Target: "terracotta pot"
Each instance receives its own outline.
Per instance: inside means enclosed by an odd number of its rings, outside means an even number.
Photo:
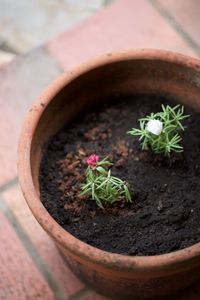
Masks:
[[[47,88],[41,97],[37,100],[28,114],[22,129],[19,146],[19,158],[18,162],[20,182],[24,196],[33,214],[44,229],[53,239],[65,257],[67,262],[76,275],[83,281],[99,292],[117,299],[148,299],[168,295],[188,286],[200,278],[200,243],[182,250],[162,255],[145,257],[127,256],[105,252],[82,242],[63,229],[49,214],[40,201],[40,197],[38,176],[43,146],[61,127],[72,119],[78,114],[114,95],[144,94],[159,93],[171,96],[181,102],[192,106],[196,109],[200,110],[200,61],[195,59],[178,54],[159,50],[138,49],[119,53],[108,54],[80,66],[73,71],[64,74]]]

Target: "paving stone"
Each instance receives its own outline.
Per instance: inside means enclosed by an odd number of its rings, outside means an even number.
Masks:
[[[15,56],[14,54],[0,50],[0,67],[4,64],[5,64],[12,61]]]
[[[101,9],[104,4],[104,0],[64,0],[60,1],[54,0],[22,0],[18,1],[12,0],[1,0],[0,19],[0,37],[9,42],[9,45],[17,51],[23,53],[43,43],[48,39],[64,30],[85,19],[98,10]]]
[[[41,227],[33,216],[28,207],[24,199],[20,190],[19,186],[16,186],[3,193],[3,197],[11,210],[26,233],[28,234],[29,238],[38,252],[47,264],[54,277],[64,292],[66,298],[69,296],[74,294],[84,287],[82,283],[75,277],[66,265],[64,261],[60,255],[54,243]]]
[[[177,24],[193,39],[196,44],[200,47],[200,30],[199,21],[200,5],[200,1],[198,0],[188,0],[190,1],[179,0],[173,1],[175,0],[156,0],[154,4],[160,4],[161,9],[162,8],[172,16]]]
[[[8,65],[3,65],[0,69],[0,102],[1,112],[0,125],[1,131],[0,154],[0,185],[4,184],[9,180],[16,176],[16,152],[19,133],[23,120],[27,111],[30,107],[35,99],[47,85],[61,73],[61,71],[54,59],[48,55],[46,51],[42,48],[38,48],[24,56],[20,56]]]
[[[108,4],[105,0],[73,0],[65,0],[66,5],[72,8],[74,7],[74,9],[91,10],[97,10],[101,8],[105,5]]]
[[[61,34],[56,38],[47,43],[47,48],[58,61],[63,68],[68,69],[81,62],[104,52],[116,51],[122,49],[141,47],[146,47],[171,50],[191,55],[196,55],[193,51],[169,24],[165,21],[148,1],[144,0],[137,1],[127,0],[120,0],[109,6],[98,14],[92,17],[84,23],[71,30],[65,32]]]
[[[49,287],[45,280],[36,268],[28,254],[23,247],[21,243],[10,225],[4,216],[0,211],[0,239],[1,243],[0,252],[0,264],[1,268],[0,285],[0,300],[25,300],[29,299],[46,300],[51,300],[55,299],[52,292]]]
[[[16,51],[10,46],[8,41],[3,40],[1,36],[0,37],[0,50],[7,52],[12,53],[16,55],[16,54],[20,54],[16,52],[18,51]]]

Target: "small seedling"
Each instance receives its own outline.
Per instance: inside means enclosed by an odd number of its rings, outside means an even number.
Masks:
[[[171,152],[182,152],[183,150],[181,143],[182,138],[181,133],[186,128],[182,125],[182,121],[190,115],[184,115],[184,107],[179,105],[172,107],[168,105],[166,106],[162,105],[162,112],[152,113],[144,118],[139,119],[139,123],[140,127],[139,129],[133,127],[128,133],[134,136],[139,136],[139,140],[142,142],[141,146],[143,150],[147,150],[149,147],[156,153],[161,153],[167,156],[170,156]]]
[[[81,196],[85,195],[89,195],[96,203],[99,207],[103,208],[108,203],[113,203],[122,199],[125,198],[127,202],[132,202],[130,193],[128,187],[127,183],[116,177],[111,175],[111,169],[107,170],[106,168],[113,164],[106,158],[99,160],[99,155],[92,154],[87,160],[88,166],[85,173],[86,177],[86,182],[81,187],[82,192],[80,194]]]

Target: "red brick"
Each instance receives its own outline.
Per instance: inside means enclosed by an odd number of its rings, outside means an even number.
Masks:
[[[80,282],[72,273],[68,268],[59,253],[55,245],[36,220],[31,213],[20,191],[19,187],[15,187],[4,193],[3,197],[8,205],[23,228],[28,235],[34,246],[36,247],[38,252],[48,265],[54,277],[57,281],[65,293],[66,297],[75,293],[80,290],[84,286]]]
[[[16,151],[19,132],[25,114],[35,98],[37,97],[48,83],[60,74],[60,69],[52,57],[51,58],[43,48],[38,48],[26,55],[18,57],[11,63],[0,68],[0,101],[1,113],[0,124],[1,132],[0,155],[0,185],[5,183],[16,175]]]
[[[172,50],[191,55],[195,55],[194,53],[185,42],[157,11],[147,0],[142,0],[138,1],[134,0],[120,0],[109,6],[104,10],[80,25],[71,30],[64,32],[56,38],[47,43],[47,48],[58,61],[63,68],[67,69],[81,62],[104,52],[109,52],[128,48],[143,47],[158,48]]]
[[[163,8],[174,18],[178,25],[182,27],[183,31],[190,35],[190,36],[198,45],[200,48],[200,29],[199,22],[200,4],[199,0],[188,0],[190,1],[179,0],[173,1],[175,0],[157,0],[156,2],[160,4],[162,9]]]
[[[1,243],[0,250],[0,300],[21,300],[32,299],[51,300],[55,299],[46,281],[45,280],[36,268],[28,254],[23,247],[15,233],[5,217],[0,211],[0,239]]]

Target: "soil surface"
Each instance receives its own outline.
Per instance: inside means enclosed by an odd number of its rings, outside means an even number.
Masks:
[[[98,248],[112,252],[131,255],[153,255],[171,252],[194,244],[200,240],[200,185],[199,181],[200,169],[200,118],[198,114],[187,110],[190,114],[190,118],[185,121],[187,128],[183,136],[184,153],[173,155],[170,159],[154,154],[150,151],[141,151],[138,140],[125,133],[133,127],[138,127],[138,119],[150,113],[161,110],[161,104],[171,103],[160,97],[134,96],[115,101],[115,105],[105,106],[81,116],[65,127],[51,139],[45,149],[40,172],[41,199],[45,207],[56,221],[64,228],[79,239]],[[133,203],[126,203],[125,201],[117,202],[111,206],[107,206],[104,210],[96,206],[95,202],[88,198],[79,196],[81,183],[85,181],[84,174],[86,166],[86,158],[94,152],[103,158],[107,155],[114,164],[112,168],[112,174],[121,178],[129,183]]]

